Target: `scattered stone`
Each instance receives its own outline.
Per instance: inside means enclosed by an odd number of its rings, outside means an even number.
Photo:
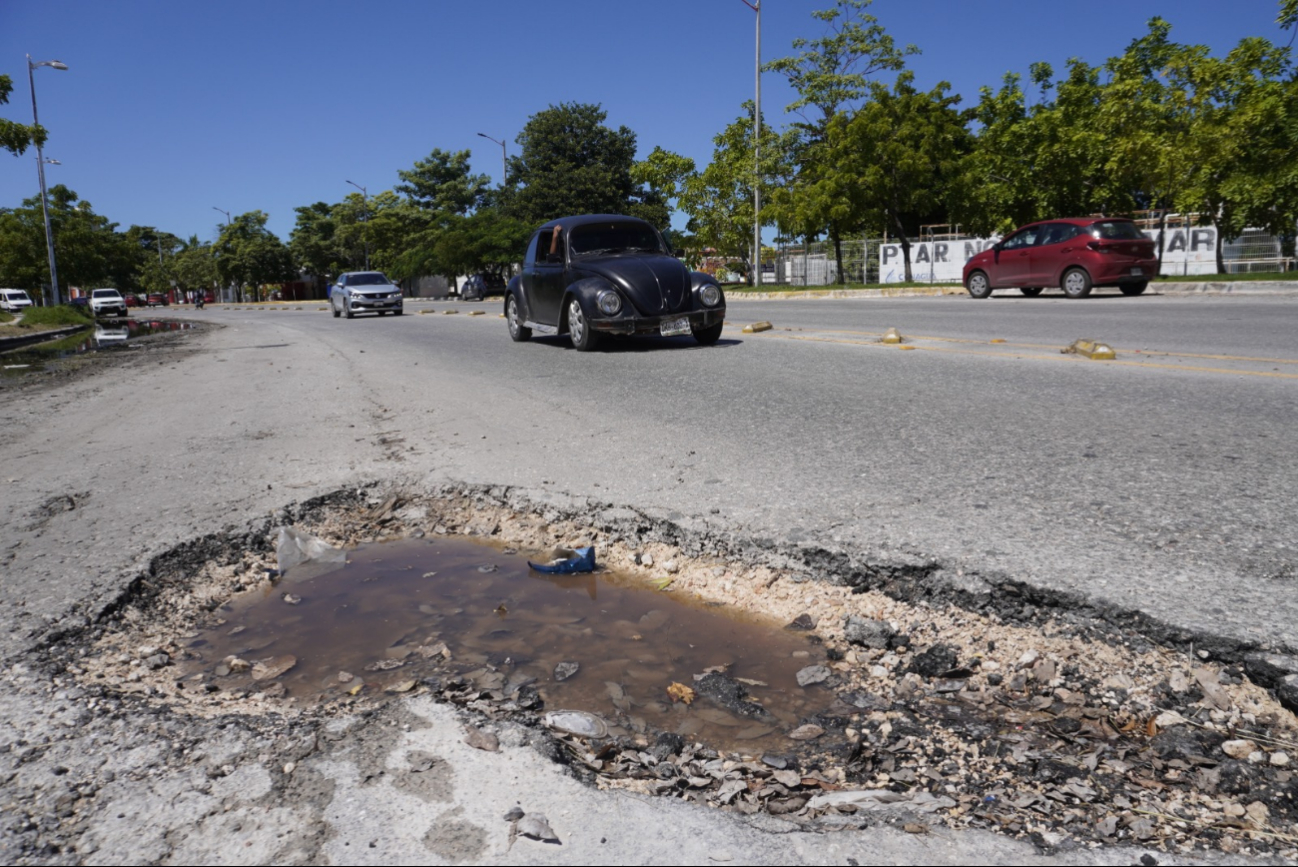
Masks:
[[[1277,767],[1285,767],[1289,765],[1290,759],[1289,754],[1283,751],[1278,751],[1271,754],[1269,761],[1270,764]]]
[[[845,618],[844,635],[849,643],[876,649],[884,649],[888,647],[888,641],[896,635],[896,631],[889,623],[879,620],[870,620],[857,616],[851,615]]]
[[[268,680],[279,677],[294,667],[297,662],[297,658],[289,654],[276,657],[270,657],[256,661],[252,666],[252,678],[256,681]]]
[[[738,716],[766,719],[770,716],[769,712],[760,705],[750,701],[745,687],[734,679],[720,672],[711,672],[700,677],[696,676],[696,689],[698,693],[712,700],[725,709]]]
[[[805,724],[795,729],[788,734],[788,737],[795,740],[812,740],[820,737],[825,733],[825,729],[820,726],[813,724]]]
[[[297,605],[302,601],[300,596],[290,593],[286,593],[281,597],[285,603],[292,605]]]
[[[906,670],[927,678],[934,678],[939,676],[943,673],[956,667],[958,660],[958,656],[955,649],[946,643],[939,643],[916,655]]]
[[[805,687],[824,682],[830,677],[832,673],[829,668],[823,665],[815,665],[806,667],[798,671],[796,675],[796,679],[799,686]]]
[[[413,679],[399,681],[386,687],[385,691],[392,694],[400,694],[409,692],[415,688],[418,682]]]
[[[1222,751],[1227,755],[1238,760],[1246,760],[1257,748],[1253,742],[1245,739],[1237,739],[1224,742],[1221,746]]]
[[[521,807],[518,805],[514,805],[503,817],[506,822],[516,822],[523,818],[525,814]]]
[[[401,667],[405,664],[403,660],[391,658],[385,658],[385,659],[370,663],[365,666],[363,670],[372,672],[381,671],[386,671]]]
[[[644,552],[639,557],[639,564],[650,569],[654,564],[654,558],[650,553]]]
[[[337,675],[337,681],[340,683],[349,683],[354,679],[354,675],[346,671],[339,671]]]
[[[565,661],[557,664],[553,671],[553,677],[556,682],[560,682],[565,681],[573,676],[578,672],[580,667],[579,663],[571,661]]]
[[[806,613],[801,614],[786,626],[787,629],[798,631],[810,631],[815,629],[817,625],[817,620]]]
[[[467,732],[464,743],[476,749],[491,752],[498,752],[500,747],[498,737],[494,734],[480,729],[472,729]]]
[[[549,824],[545,815],[541,813],[530,813],[524,815],[517,823],[516,828],[519,835],[543,842],[561,842]]]

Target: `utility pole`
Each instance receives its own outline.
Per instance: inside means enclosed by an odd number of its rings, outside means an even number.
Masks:
[[[753,266],[754,288],[761,287],[761,245],[760,212],[761,203],[760,188],[761,181],[760,150],[761,120],[761,0],[741,0],[756,13],[755,87],[754,138],[754,159],[755,163],[754,184],[754,209]]]

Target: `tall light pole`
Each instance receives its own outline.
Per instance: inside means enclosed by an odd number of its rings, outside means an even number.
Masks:
[[[363,196],[364,218],[365,226],[363,229],[363,237],[365,252],[365,270],[370,270],[368,238],[368,196],[366,188],[349,180],[345,182],[351,185],[362,191]]]
[[[487,139],[501,146],[502,152],[502,174],[500,184],[502,189],[505,187],[507,174],[506,161],[506,146],[504,141],[497,140],[490,136],[479,132],[477,135]]]
[[[761,0],[741,0],[756,12],[755,92],[754,137],[754,157],[755,165],[754,188],[754,251],[753,264],[755,289],[761,285],[760,185],[761,181],[760,156],[761,110],[761,90],[760,86],[761,66]]]
[[[45,163],[42,146],[38,139],[36,145],[39,181],[53,297],[54,304],[59,305],[61,301],[58,283],[55,256],[50,219],[48,211],[46,186],[44,172]],[[46,66],[61,70],[68,70],[67,65],[58,60],[34,62],[28,53],[27,58],[33,113],[33,126],[39,126],[36,97],[34,86],[34,69],[40,66]]]
[[[212,206],[214,210],[224,214],[226,218],[226,226],[227,230],[231,224],[231,219],[230,212],[215,206]],[[225,290],[224,295],[226,299],[225,303],[229,303],[229,299],[232,294]],[[219,257],[219,251],[215,251],[215,255]],[[228,291],[228,285],[226,288]]]

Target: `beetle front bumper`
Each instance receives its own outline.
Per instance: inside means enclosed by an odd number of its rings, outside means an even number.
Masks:
[[[692,329],[698,330],[723,322],[725,318],[725,306],[712,309],[649,317],[620,317],[605,319],[592,318],[588,320],[590,328],[594,331],[606,334],[627,335],[660,335],[664,325],[683,318],[688,320]]]

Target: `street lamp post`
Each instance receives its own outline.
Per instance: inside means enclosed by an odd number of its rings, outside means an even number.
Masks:
[[[365,252],[365,270],[370,270],[369,250],[368,239],[368,196],[366,188],[349,180],[345,182],[351,185],[362,191],[363,196],[364,216],[365,226],[363,230],[363,237]]]
[[[224,214],[226,218],[226,226],[228,230],[231,223],[231,217],[230,212],[215,206],[212,206],[214,210]],[[234,294],[227,291],[223,293],[226,299],[224,303],[229,303],[230,296]],[[219,256],[219,251],[215,254]],[[228,290],[228,286],[225,288]]]
[[[500,184],[502,189],[505,187],[507,174],[506,149],[505,141],[497,140],[490,136],[479,132],[477,135],[487,139],[499,145],[502,150],[502,174]]]
[[[741,0],[756,12],[755,94],[754,133],[754,157],[755,165],[754,188],[754,255],[753,260],[754,286],[758,288],[761,284],[760,185],[761,181],[760,154],[761,112],[761,90],[760,86],[761,64],[761,0]]]
[[[59,305],[61,301],[57,277],[56,263],[50,219],[48,209],[42,145],[38,139],[36,144],[39,182],[50,272],[54,305]],[[58,60],[34,62],[28,53],[27,58],[33,113],[33,127],[39,127],[36,98],[34,86],[34,69],[40,66],[46,66],[61,70],[68,70],[67,65]]]

